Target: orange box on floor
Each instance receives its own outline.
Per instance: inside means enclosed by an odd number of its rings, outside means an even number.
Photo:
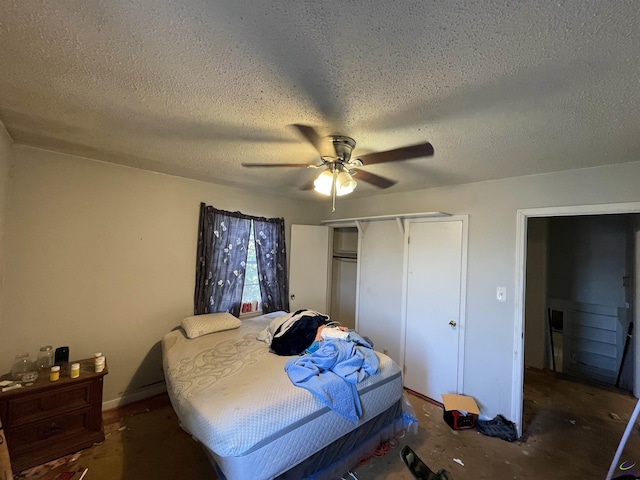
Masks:
[[[450,427],[455,430],[470,429],[475,427],[476,419],[480,412],[474,398],[468,396],[455,394],[441,394],[444,406],[443,413],[443,418]]]

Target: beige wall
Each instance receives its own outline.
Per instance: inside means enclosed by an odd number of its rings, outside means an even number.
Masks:
[[[0,120],[0,336],[2,335],[4,324],[3,310],[5,275],[5,260],[6,216],[8,201],[10,171],[10,167],[12,163],[13,147],[11,139],[3,123]]]
[[[106,355],[110,372],[106,379],[104,400],[112,407],[121,396],[128,396],[127,401],[164,387],[159,342],[163,335],[177,325],[183,317],[192,314],[198,210],[201,201],[221,209],[268,217],[284,217],[287,227],[294,223],[316,223],[321,219],[319,205],[254,194],[228,187],[189,180],[20,146],[15,146],[14,176],[11,180],[7,223],[6,300],[0,345],[0,371],[9,371],[14,353],[25,351],[35,356],[40,345],[69,346],[72,358],[85,358],[100,350]]]
[[[499,413],[513,415],[512,400],[517,385],[512,384],[515,351],[514,333],[516,313],[514,304],[516,244],[516,215],[518,209],[575,205],[585,205],[640,201],[640,163],[636,162],[607,167],[593,168],[431,189],[414,192],[382,195],[359,199],[341,199],[339,217],[346,218],[402,213],[437,211],[469,215],[469,233],[464,382],[464,393],[475,397],[485,414],[492,416]],[[504,304],[496,301],[496,286],[507,286],[507,300]]]
[[[640,163],[572,171],[356,199],[340,199],[339,211],[331,216],[323,203],[315,204],[250,194],[239,190],[16,146],[7,217],[5,301],[0,339],[0,369],[7,371],[14,353],[27,350],[34,356],[40,344],[69,345],[74,358],[89,356],[95,351],[103,351],[109,359],[110,373],[106,380],[105,400],[114,400],[125,394],[145,394],[145,384],[155,388],[163,384],[158,340],[192,310],[196,226],[199,201],[253,215],[284,216],[287,223],[317,224],[322,219],[431,211],[438,210],[469,215],[469,242],[464,392],[475,397],[486,415],[511,412],[514,387],[512,383],[514,355],[516,210],[525,208],[640,201]],[[495,301],[495,287],[507,286],[507,303]]]

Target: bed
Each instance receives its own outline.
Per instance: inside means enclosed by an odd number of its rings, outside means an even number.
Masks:
[[[327,407],[309,391],[293,385],[283,368],[290,358],[269,353],[269,346],[255,338],[274,319],[285,312],[275,312],[243,321],[238,328],[208,334],[189,339],[182,327],[165,334],[162,342],[163,362],[168,394],[182,427],[204,446],[220,480],[301,479],[339,478],[362,458],[371,454],[380,443],[396,436],[416,422],[409,404],[403,396],[401,370],[388,356],[375,352],[380,360],[380,371],[358,383],[357,388],[362,406],[362,415],[357,422],[349,421]]]

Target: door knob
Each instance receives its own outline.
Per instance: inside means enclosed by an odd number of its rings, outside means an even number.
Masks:
[[[290,297],[291,300],[295,300],[295,295],[293,294],[291,294]]]
[[[455,321],[451,320],[449,323],[450,326],[452,327],[456,327],[457,323]]]

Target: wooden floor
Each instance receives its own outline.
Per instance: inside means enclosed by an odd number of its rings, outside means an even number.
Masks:
[[[165,394],[161,394],[140,401],[129,404],[113,409],[103,411],[103,421],[106,426],[118,422],[123,418],[144,413],[146,413],[161,407],[170,406],[170,402],[168,396]]]
[[[447,469],[455,480],[561,479],[565,480],[604,479],[636,400],[627,393],[573,381],[549,372],[527,369],[525,376],[524,436],[520,441],[511,443],[482,435],[475,430],[453,431],[444,423],[440,406],[407,393],[408,398],[419,422],[417,434],[408,433],[399,439],[397,447],[380,457],[371,457],[352,470],[359,480],[413,480],[412,476],[400,459],[399,452],[403,445],[410,445],[432,470]],[[182,430],[166,395],[162,395],[104,413],[106,438],[104,442],[82,452],[75,457],[65,457],[60,464],[33,472],[29,478],[45,480],[78,480],[84,469],[88,468],[85,480],[119,480],[162,479],[215,480],[216,476],[201,446]],[[640,426],[633,432],[621,461],[640,463]]]

